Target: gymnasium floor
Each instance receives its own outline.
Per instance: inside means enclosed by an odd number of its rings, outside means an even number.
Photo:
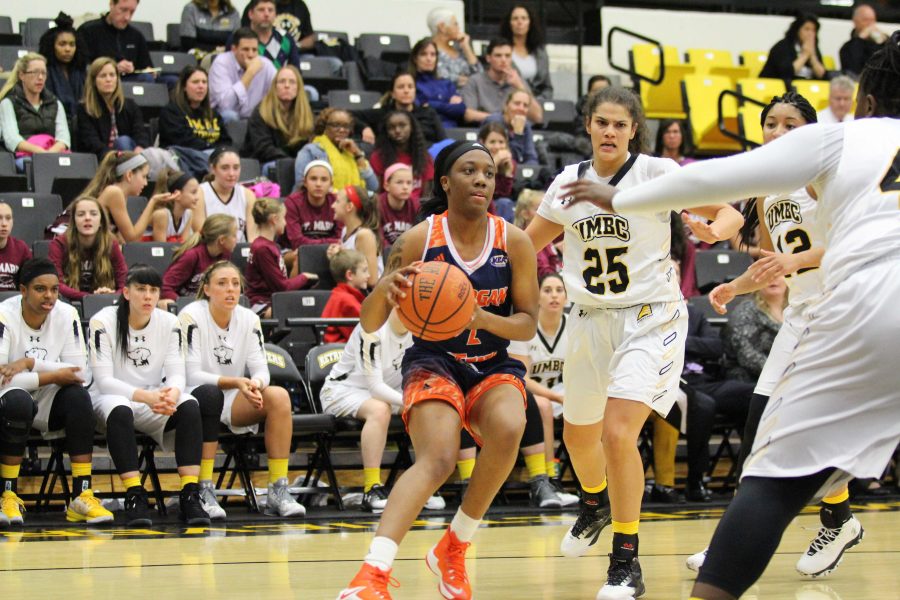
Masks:
[[[23,529],[0,531],[0,591],[4,598],[165,598],[332,599],[354,574],[370,540],[375,519],[359,514],[333,514],[327,519],[309,519],[286,524],[260,517],[241,518],[242,509],[233,509],[228,524],[206,529],[183,529],[170,518],[152,530],[68,527],[60,515],[25,515],[33,523]],[[565,559],[558,553],[559,540],[575,516],[571,513],[536,515],[527,511],[506,509],[491,513],[469,553],[468,571],[479,599],[592,599],[604,579],[611,533],[605,530],[595,550],[580,559]],[[900,500],[854,505],[866,530],[865,541],[847,554],[840,569],[825,580],[803,580],[792,567],[818,527],[814,509],[793,522],[761,582],[743,597],[749,599],[832,600],[900,598]],[[688,598],[693,576],[684,566],[685,557],[705,547],[723,510],[719,507],[643,513],[641,531],[641,559],[648,590],[646,600]],[[421,560],[453,513],[447,510],[437,516],[425,515],[401,546],[394,572],[402,587],[391,591],[396,600],[439,598],[434,579]]]

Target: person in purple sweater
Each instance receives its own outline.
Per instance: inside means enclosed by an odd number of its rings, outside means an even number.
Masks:
[[[329,244],[340,242],[339,224],[335,219],[333,206],[336,196],[331,192],[333,177],[332,165],[325,161],[316,160],[311,162],[304,168],[304,178],[301,188],[288,196],[285,203],[286,215],[286,229],[287,245],[293,250],[302,245]]]
[[[118,294],[124,288],[128,270],[121,248],[110,231],[106,213],[95,198],[81,197],[74,202],[70,209],[74,226],[65,233],[54,238],[49,247],[48,257],[56,266],[60,281],[59,293],[69,300],[80,300],[89,294]]]
[[[12,208],[4,201],[0,200],[0,291],[19,291],[15,283],[15,276],[22,264],[33,257],[31,250],[25,242],[11,236],[14,222]]]
[[[285,232],[285,208],[279,199],[263,198],[257,200],[252,211],[252,216],[257,226],[258,237],[251,244],[249,257],[244,274],[246,281],[246,294],[254,311],[265,318],[271,317],[271,295],[276,292],[299,290],[315,283],[319,279],[315,273],[301,273],[289,279],[283,256],[280,249],[274,240]]]
[[[195,296],[199,290],[204,273],[209,266],[217,262],[230,260],[231,255],[237,243],[237,221],[233,216],[221,213],[208,216],[200,231],[195,233],[181,246],[175,252],[171,263],[165,272],[158,307],[165,310],[180,296]]]

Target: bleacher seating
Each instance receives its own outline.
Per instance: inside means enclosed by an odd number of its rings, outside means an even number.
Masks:
[[[173,253],[179,244],[164,242],[129,242],[123,246],[122,250],[126,262],[129,267],[135,264],[144,264],[152,266],[161,276],[171,262]]]
[[[808,100],[815,110],[820,111],[828,107],[830,88],[829,82],[816,80],[806,80],[794,79],[791,84],[794,90]]]
[[[552,130],[570,132],[572,128],[572,124],[576,116],[575,103],[567,100],[555,99],[555,100],[543,102],[543,126],[545,129]]]
[[[773,97],[782,95],[787,91],[783,80],[770,78],[751,78],[737,81],[737,91],[743,95],[756,100],[765,104],[769,103]]]
[[[260,177],[261,173],[261,166],[258,160],[251,158],[240,158],[241,177],[241,181],[251,181]]]
[[[686,111],[680,85],[684,77],[694,73],[695,66],[681,64],[677,50],[670,46],[664,46],[663,56],[665,68],[664,78],[661,83],[653,85],[645,81],[638,82],[643,108],[648,119],[685,119]],[[629,51],[630,67],[641,75],[653,79],[659,77],[659,51],[656,46],[647,44],[637,44]]]
[[[31,51],[36,51],[36,48],[32,47],[14,46],[0,46],[0,68],[4,71],[10,71],[14,70],[16,62],[20,57]]]
[[[239,150],[243,148],[246,138],[248,127],[248,119],[238,119],[225,124],[225,129],[232,141],[230,145]]]
[[[763,133],[760,119],[762,108],[754,104],[748,103],[738,109],[738,124],[740,134],[745,138],[757,144],[763,144]]]
[[[53,20],[48,18],[29,18],[20,24],[19,31],[22,36],[23,44],[28,47],[38,48],[40,37],[54,25]]]
[[[698,153],[705,153],[740,150],[740,145],[720,132],[718,125],[718,98],[722,91],[731,89],[730,81],[726,77],[718,76],[687,75],[682,84],[692,141]],[[723,104],[723,111],[726,127],[731,131],[737,131],[737,107],[733,98],[726,98]]]
[[[305,84],[313,86],[320,94],[324,94],[334,90],[340,90],[347,89],[348,85],[348,80],[341,75],[337,75],[333,72],[332,63],[328,58],[322,57],[304,57],[299,64],[302,77]]]
[[[139,219],[148,204],[148,198],[141,196],[129,196],[126,200],[126,208],[129,217],[132,223],[136,223]]]
[[[92,179],[97,170],[98,163],[96,155],[88,153],[69,153],[65,154],[45,153],[32,155],[33,188],[35,192],[44,194],[55,193],[59,194],[65,206],[80,193]]]
[[[333,288],[335,284],[329,267],[329,263],[326,254],[327,248],[327,244],[318,244],[314,245],[306,245],[298,247],[298,264],[300,272],[305,272],[314,273],[319,276],[319,280],[316,285],[316,289],[323,290],[329,290]]]
[[[372,108],[380,101],[381,94],[374,91],[358,91],[336,90],[328,91],[327,98],[328,104],[330,107],[348,110],[358,110]]]
[[[6,202],[12,208],[14,219],[13,235],[30,245],[34,241],[43,239],[45,229],[55,216],[63,211],[63,203],[59,196],[52,194],[38,194],[26,192],[8,193],[0,193],[0,201]]]
[[[145,120],[154,118],[158,116],[160,110],[168,104],[170,100],[169,91],[165,84],[161,83],[122,82],[123,92],[127,98],[131,98],[141,109]]]
[[[739,251],[710,249],[696,252],[695,265],[697,284],[698,289],[703,293],[707,293],[718,284],[733,280],[743,273],[752,263],[752,259],[748,253]]]
[[[749,71],[748,77],[758,77],[768,58],[768,51],[762,51],[746,50],[741,52],[739,56],[740,64],[747,67]]]
[[[198,61],[190,54],[184,52],[170,51],[151,51],[150,53],[152,64],[156,67],[161,69],[161,73],[178,75],[186,66],[196,66]]]

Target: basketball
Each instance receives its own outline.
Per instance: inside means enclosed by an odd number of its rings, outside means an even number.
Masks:
[[[475,307],[475,303],[471,284],[464,272],[457,267],[447,263],[431,261],[421,265],[420,272],[411,277],[412,287],[407,290],[405,298],[398,298],[398,314],[401,320],[413,335],[426,341],[440,341],[452,338],[462,332],[471,320]]]

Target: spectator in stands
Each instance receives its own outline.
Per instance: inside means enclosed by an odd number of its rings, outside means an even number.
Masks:
[[[230,0],[190,0],[184,7],[181,17],[179,31],[182,52],[199,51],[203,54],[218,50],[224,50],[232,33],[240,26],[240,16]]]
[[[726,374],[727,378],[756,383],[775,337],[783,321],[783,310],[787,303],[787,286],[782,276],[774,279],[765,287],[753,294],[752,301],[743,302],[734,309],[724,332],[725,349],[729,364]]]
[[[853,120],[854,116],[852,111],[855,89],[855,82],[849,77],[841,75],[830,80],[829,101],[829,106],[818,112],[817,117],[819,123],[835,123]]]
[[[345,352],[324,383],[320,395],[323,412],[339,418],[348,417],[363,421],[360,437],[364,482],[362,505],[363,511],[382,512],[387,502],[387,491],[381,483],[381,465],[392,414],[398,416],[403,408],[402,385],[400,369],[396,368],[405,351],[412,343],[412,338],[395,311],[391,311],[387,321],[378,331],[370,334],[363,331],[361,325],[354,326],[347,347],[360,348],[360,352]]]
[[[214,60],[209,73],[209,94],[211,106],[220,113],[225,123],[249,117],[270,88],[277,71],[270,61],[259,55],[259,40],[257,34],[251,29],[242,27],[235,31],[231,44],[231,51],[221,54]]]
[[[64,105],[45,87],[48,73],[46,59],[38,53],[26,53],[17,60],[13,71],[0,92],[0,131],[5,145],[9,152],[16,153],[16,167],[19,172],[23,172],[26,158],[36,153],[66,152],[72,145]]]
[[[366,258],[368,275],[367,285],[369,289],[373,288],[383,271],[382,244],[378,236],[380,229],[377,205],[364,189],[358,186],[348,186],[337,192],[333,207],[335,218],[342,226],[339,244],[334,244],[327,249],[329,258],[342,249],[356,250]]]
[[[31,248],[23,241],[12,236],[14,221],[12,207],[6,202],[0,199],[0,291],[19,291],[15,279],[20,266],[27,260],[32,258]]]
[[[80,300],[90,294],[117,294],[125,285],[128,269],[118,242],[110,231],[106,212],[95,198],[82,196],[74,201],[70,209],[73,225],[64,234],[56,236],[50,243],[48,257],[56,266],[60,280],[60,294],[70,301]]]
[[[538,190],[522,189],[515,204],[514,224],[521,229],[525,229],[537,213],[537,209],[544,197],[544,192]],[[551,274],[559,273],[562,269],[563,263],[562,250],[562,242],[560,238],[537,252],[537,267],[538,277],[542,278]]]
[[[280,32],[275,28],[276,16],[276,5],[275,0],[251,0],[246,9],[246,14],[249,20],[249,27],[258,34],[259,44],[259,55],[269,59],[278,69],[286,64],[290,64],[299,67],[299,50],[293,38]]]
[[[890,35],[878,28],[877,15],[873,6],[867,3],[859,3],[853,11],[852,19],[854,27],[850,39],[840,49],[841,68],[843,72],[854,77],[858,77],[869,58],[885,44]]]
[[[293,429],[291,399],[287,391],[276,385],[271,385],[261,325],[257,315],[238,304],[242,285],[241,273],[235,265],[225,261],[219,261],[204,271],[197,300],[179,312],[179,320],[186,333],[186,354],[187,382],[191,392],[195,387],[214,386],[224,394],[224,402],[217,419],[217,427],[204,431],[203,450],[199,479],[201,503],[212,519],[224,519],[227,515],[216,499],[213,477],[214,461],[218,446],[219,421],[235,434],[258,433],[258,423],[265,422],[265,446],[268,459],[268,489],[265,514],[281,517],[297,517],[305,515],[306,510],[290,493],[287,476]]]
[[[153,213],[158,204],[172,200],[173,195],[168,193],[152,195],[137,222],[132,222],[127,206],[129,196],[141,196],[148,182],[149,165],[147,160],[143,155],[127,151],[107,154],[100,164],[94,177],[80,195],[95,198],[108,214],[110,231],[123,243],[140,241],[150,227]]]
[[[783,39],[779,41],[770,49],[767,60],[759,75],[762,78],[776,78],[784,80],[788,88],[792,79],[823,79],[827,76],[818,45],[819,22],[816,16],[808,13],[800,15],[792,22]]]
[[[179,297],[195,296],[200,289],[200,283],[207,268],[220,261],[228,261],[237,243],[237,222],[231,215],[217,214],[209,217],[204,221],[200,230],[195,232],[175,252],[171,263],[165,272],[158,306],[164,310]]]
[[[478,135],[478,141],[488,149],[492,156],[496,167],[494,196],[489,210],[490,214],[496,214],[511,222],[515,221],[513,213],[515,204],[512,199],[516,168],[516,162],[509,148],[509,139],[505,123],[495,121],[487,123],[480,128]]]
[[[200,231],[204,221],[204,215],[197,209],[202,197],[199,181],[190,174],[165,168],[158,174],[153,197],[165,198],[157,203],[151,219],[150,235],[145,235],[143,241],[181,243],[194,234]]]
[[[403,72],[397,72],[393,77],[390,91],[381,98],[379,107],[365,110],[354,111],[354,116],[358,118],[360,125],[364,126],[361,132],[361,137],[364,142],[371,144],[375,144],[375,132],[386,116],[388,112],[395,110],[401,110],[409,113],[416,119],[425,139],[431,145],[447,138],[440,116],[435,109],[417,101],[417,86],[415,77],[409,73]]]
[[[124,96],[114,60],[105,56],[94,60],[89,66],[83,101],[78,107],[77,128],[77,150],[95,154],[101,159],[110,152],[119,150],[141,152],[150,145],[149,135],[145,128],[141,110],[133,100]]]
[[[513,90],[507,97],[502,112],[493,113],[485,119],[484,123],[496,122],[505,124],[507,131],[509,148],[516,162],[520,164],[537,164],[539,161],[533,138],[532,127],[527,118],[530,107],[534,100],[530,94],[523,90]]]
[[[316,37],[312,25],[310,11],[303,0],[275,0],[273,4],[275,14],[272,21],[277,24],[281,33],[289,36],[300,50],[310,51],[314,48]],[[241,24],[248,27],[252,22],[251,13],[255,4],[251,1],[244,9]]]
[[[458,93],[456,84],[450,79],[443,78],[437,75],[438,53],[435,42],[429,38],[424,38],[415,44],[411,51],[409,72],[415,74],[415,81],[414,85],[416,102],[420,105],[429,107],[438,113],[444,127],[457,127],[466,121],[477,121],[480,115],[466,107]],[[395,75],[395,82],[400,78]]]
[[[313,136],[313,113],[308,99],[303,89],[303,80],[298,69],[290,64],[277,71],[274,83],[250,116],[247,135],[244,145],[243,154],[257,159],[262,165],[262,172],[272,179],[272,171],[277,160],[288,158],[295,160],[299,151]]]
[[[657,132],[654,155],[659,157],[670,158],[676,162],[681,166],[694,162],[694,159],[689,157],[691,153],[685,132],[685,125],[683,121],[675,119],[668,119],[661,122]]]
[[[488,44],[486,57],[488,65],[487,71],[473,75],[461,91],[462,98],[467,107],[481,112],[473,121],[480,122],[491,113],[502,112],[505,101],[513,90],[524,90],[531,94],[530,88],[512,64],[512,45],[510,41],[502,38],[493,40]],[[541,123],[543,118],[542,105],[538,102],[532,102],[529,109],[528,118],[534,123]]]
[[[407,112],[399,110],[389,112],[381,123],[374,151],[371,157],[371,166],[379,181],[379,189],[383,189],[383,178],[386,168],[396,162],[401,162],[411,165],[414,175],[412,197],[417,200],[424,196],[429,196],[433,185],[434,171],[433,161],[429,153],[424,139],[418,127],[417,121]]]
[[[247,283],[246,294],[252,305],[253,311],[267,318],[271,316],[271,295],[276,292],[299,290],[312,285],[317,281],[318,276],[310,273],[301,273],[289,279],[284,259],[278,246],[274,241],[285,232],[285,208],[280,199],[268,198],[261,198],[253,205],[252,216],[259,234],[251,244],[250,253],[244,275]]]
[[[457,18],[451,9],[444,7],[439,7],[431,10],[428,15],[427,22],[433,40],[437,48],[438,56],[436,74],[438,78],[450,80],[458,89],[466,85],[470,76],[482,71],[482,66],[472,48],[470,36],[461,30]]]
[[[155,81],[155,74],[151,70],[153,66],[147,42],[143,34],[131,24],[140,0],[109,0],[109,11],[98,19],[86,22],[78,30],[80,47],[85,49],[87,61],[92,61],[99,57],[106,56],[115,60],[119,73],[124,81],[136,81],[151,82]]]
[[[314,132],[315,136],[311,143],[305,145],[298,154],[295,164],[295,179],[299,188],[304,178],[306,166],[311,162],[317,160],[326,162],[332,167],[333,186],[337,189],[350,185],[364,185],[366,189],[374,191],[378,189],[378,179],[368,162],[364,153],[350,137],[354,126],[354,120],[350,113],[342,109],[329,107],[323,110],[315,120]]]
[[[238,243],[253,242],[257,236],[257,230],[253,214],[253,208],[257,198],[253,191],[240,183],[241,166],[240,157],[235,149],[225,146],[220,146],[213,151],[209,158],[209,172],[200,188],[204,196],[199,210],[204,217],[221,213],[232,215],[238,223]]]
[[[336,197],[332,192],[333,174],[332,167],[327,161],[316,160],[307,163],[299,188],[289,195],[286,200],[286,235],[290,249],[296,249],[302,245],[329,244],[340,242],[340,234],[333,207]]]
[[[337,284],[323,309],[322,318],[359,318],[361,306],[370,279],[368,261],[364,255],[353,249],[342,248],[329,258],[330,271]],[[347,343],[354,327],[345,327],[328,326],[323,337],[324,343]]]
[[[211,107],[208,91],[208,75],[202,67],[189,66],[184,68],[179,77],[173,100],[161,110],[159,118],[159,145],[168,148],[179,157],[181,166],[187,171],[200,178],[206,174],[208,157],[216,146],[230,143],[230,137],[225,129],[222,117]]]
[[[84,93],[86,63],[84,54],[78,46],[72,18],[61,11],[55,20],[56,26],[45,32],[39,40],[39,53],[47,59],[48,76],[46,86],[62,103],[65,108],[67,117],[70,121],[74,118],[77,107]]]
[[[513,41],[512,56],[512,61],[519,73],[529,86],[531,91],[539,103],[553,98],[553,89],[549,69],[549,60],[544,43],[544,35],[540,24],[535,18],[530,8],[520,4],[512,7],[500,25],[499,37]]]
[[[413,173],[411,165],[400,162],[391,165],[385,170],[384,179],[384,192],[378,195],[378,214],[380,218],[381,238],[385,249],[389,248],[404,232],[408,230],[417,222],[416,217],[419,210],[419,201],[412,197]]]

